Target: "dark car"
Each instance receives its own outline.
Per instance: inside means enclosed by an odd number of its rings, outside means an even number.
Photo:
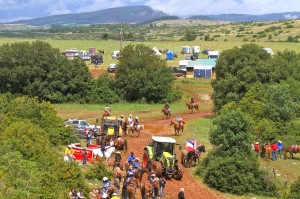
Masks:
[[[116,67],[116,64],[110,64],[107,69],[108,72],[110,73],[114,73],[116,69],[117,65]]]

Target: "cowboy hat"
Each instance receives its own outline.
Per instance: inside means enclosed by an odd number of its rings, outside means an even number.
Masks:
[[[280,139],[278,142],[279,143],[281,143]]]
[[[117,196],[117,194],[115,193],[113,193],[112,196]]]
[[[115,153],[122,154],[120,153],[122,152],[118,151]]]
[[[103,181],[105,181],[109,179],[107,177],[103,177]]]
[[[153,172],[151,175],[151,177],[155,177],[156,176]]]
[[[73,146],[69,144],[68,147],[71,148]]]
[[[140,119],[136,116],[135,118],[138,119]]]
[[[108,196],[108,194],[107,193],[103,193],[102,196],[102,198],[107,198]]]
[[[254,143],[257,144],[259,144],[259,142]]]
[[[139,158],[135,158],[135,160],[139,160]]]

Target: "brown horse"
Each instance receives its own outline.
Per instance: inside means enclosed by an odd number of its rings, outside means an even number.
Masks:
[[[127,125],[127,134],[128,136],[130,131],[131,132],[131,136],[135,137],[134,136],[135,131],[137,133],[137,137],[139,137],[142,130],[144,130],[144,125],[142,124],[138,124],[136,128],[132,125]]]
[[[127,186],[127,191],[128,199],[133,199],[135,198],[136,190],[138,187],[139,183],[137,178],[132,178]]]
[[[141,187],[141,193],[142,199],[145,199],[150,198],[148,199],[157,198],[159,195],[159,191],[160,187],[159,184],[159,180],[157,177],[153,183],[150,183],[149,180],[146,184],[145,182]],[[152,194],[151,192],[153,188],[154,192]]]
[[[192,162],[194,159],[194,165],[196,165],[200,158],[201,153],[203,152],[204,154],[206,151],[205,146],[202,144],[197,147],[197,152],[193,152],[186,150],[188,149],[183,149],[182,152],[181,160],[181,164],[188,167],[188,168],[191,167]]]
[[[293,154],[296,153],[300,153],[300,146],[298,145],[289,145],[284,154],[284,158],[287,158],[287,153],[289,153],[291,159],[292,157],[293,159]]]
[[[109,112],[105,110],[103,114],[102,119],[107,116],[111,116],[111,112]]]
[[[121,183],[122,178],[124,175],[124,173],[120,167],[116,167],[113,169],[114,173],[114,178],[118,178]]]
[[[189,113],[191,114],[194,113],[194,109],[196,113],[198,110],[199,112],[199,108],[197,103],[194,103],[194,105],[191,103],[187,102],[186,105],[190,111]]]
[[[162,112],[165,116],[164,120],[165,119],[170,119],[171,118],[171,114],[170,110],[168,110],[165,108],[164,107],[161,111],[161,114]]]
[[[122,131],[122,135],[126,135],[127,131],[127,122],[128,124],[127,119],[124,119],[124,121],[122,121],[121,127]]]
[[[128,146],[127,145],[127,141],[126,139],[121,137],[118,137],[114,139],[114,145],[117,150],[122,150],[127,151]]]
[[[172,120],[171,119],[170,126],[174,125],[175,136],[180,134],[180,129],[182,132],[183,134],[184,126],[183,124],[179,126],[178,122],[175,122]]]

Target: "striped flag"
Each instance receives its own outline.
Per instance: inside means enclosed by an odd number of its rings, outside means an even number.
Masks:
[[[194,143],[187,139],[186,140],[186,149],[191,152],[195,152],[194,145]]]

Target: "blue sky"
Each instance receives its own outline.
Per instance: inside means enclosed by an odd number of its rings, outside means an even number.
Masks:
[[[262,14],[300,11],[300,0],[0,0],[0,23],[19,20],[23,19],[27,19],[59,14],[77,13],[84,12],[90,12],[109,8],[136,5],[146,5],[172,15],[183,17],[194,15],[219,14],[227,14],[231,13],[246,14]],[[287,18],[293,18],[296,16],[287,16]]]

